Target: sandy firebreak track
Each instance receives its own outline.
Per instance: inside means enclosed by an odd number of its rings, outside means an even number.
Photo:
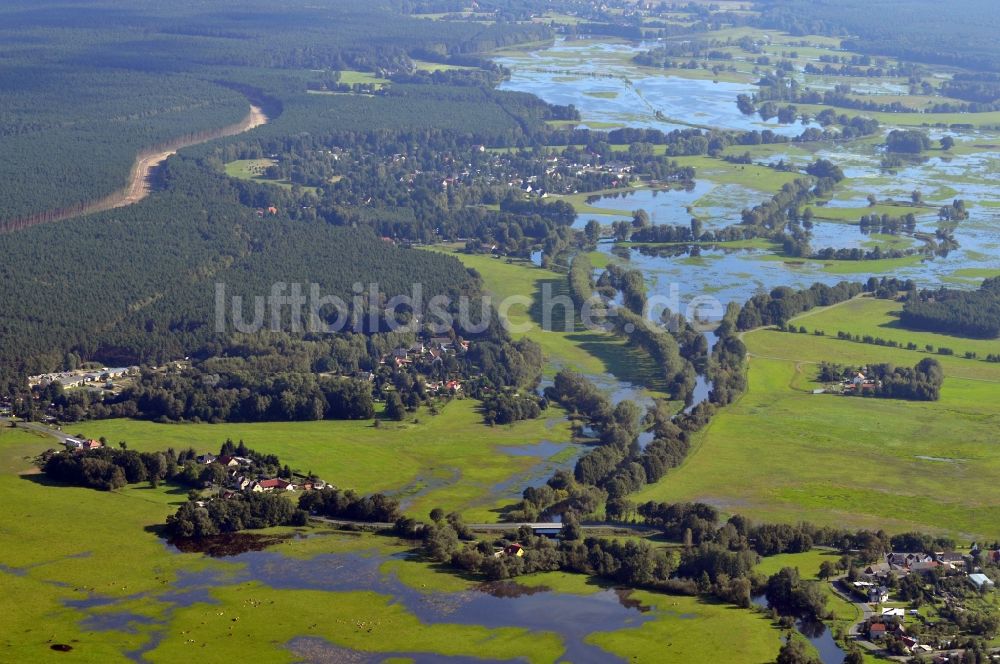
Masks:
[[[209,136],[192,139],[184,139],[164,149],[149,153],[140,153],[132,169],[128,186],[116,194],[117,200],[106,206],[88,210],[88,212],[96,212],[131,205],[147,197],[151,190],[151,176],[156,168],[180,149],[219,138],[235,135],[252,129],[267,123],[268,119],[260,107],[251,105],[249,114],[239,123],[220,129]]]
[[[249,114],[238,123],[214,130],[179,138],[153,149],[139,153],[132,167],[126,187],[100,199],[4,223],[0,221],[0,231],[21,229],[42,223],[59,221],[83,215],[101,212],[134,204],[146,198],[152,190],[151,179],[155,169],[178,150],[212,140],[242,133],[267,123],[268,118],[259,106],[251,104]]]

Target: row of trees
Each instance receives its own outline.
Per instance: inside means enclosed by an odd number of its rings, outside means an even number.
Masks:
[[[202,538],[249,529],[260,529],[284,525],[302,526],[307,524],[307,515],[305,511],[296,508],[290,500],[279,493],[241,493],[227,499],[215,499],[203,502],[191,501],[185,503],[167,519],[167,532],[171,537],[186,538]]]
[[[361,495],[352,490],[341,490],[330,487],[303,493],[298,500],[298,508],[308,513],[339,519],[373,522],[393,523],[402,516],[400,510],[398,500],[379,493],[368,495]]]
[[[743,307],[736,320],[736,327],[740,330],[747,330],[766,325],[784,325],[791,317],[817,306],[827,306],[850,299],[861,293],[864,288],[859,283],[841,282],[832,287],[819,283],[814,284],[807,289],[796,291],[787,287],[774,288],[770,293],[754,295]]]

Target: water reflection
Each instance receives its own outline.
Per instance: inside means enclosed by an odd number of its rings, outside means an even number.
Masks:
[[[133,632],[145,627],[150,639],[139,649],[125,654],[136,661],[143,661],[164,637],[174,610],[198,603],[216,604],[211,590],[253,581],[278,590],[369,591],[387,595],[426,624],[446,623],[484,626],[490,628],[514,627],[559,634],[566,646],[564,658],[570,661],[623,661],[609,653],[584,641],[592,633],[635,627],[652,618],[655,613],[632,597],[631,592],[604,589],[585,595],[574,595],[525,586],[512,581],[482,584],[462,592],[423,592],[403,584],[394,574],[382,572],[382,564],[407,555],[384,556],[374,552],[319,555],[308,559],[292,558],[273,551],[249,551],[226,559],[233,565],[215,566],[193,572],[181,572],[166,592],[142,593],[124,597],[96,596],[67,601],[65,605],[89,612],[83,623],[91,630]],[[169,607],[158,620],[115,608],[136,600],[149,600],[164,603]],[[465,661],[432,659],[437,656],[419,654],[419,661]]]

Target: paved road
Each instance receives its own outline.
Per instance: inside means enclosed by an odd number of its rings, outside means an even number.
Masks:
[[[834,593],[842,599],[853,604],[861,613],[862,619],[852,625],[849,631],[849,635],[855,637],[860,637],[860,626],[874,616],[874,612],[871,608],[869,604],[856,601],[851,595],[844,585],[846,576],[842,576],[831,583],[831,587]]]
[[[514,530],[524,526],[545,529],[553,529],[560,528],[562,524],[556,523],[518,522],[516,523],[491,523],[465,524],[469,529],[476,531],[503,531]],[[606,523],[589,523],[580,525],[583,531],[606,531],[611,530],[642,534],[652,534],[658,531],[648,526],[640,525]],[[338,526],[355,526],[382,529],[392,528],[396,524],[385,522],[371,522],[343,519],[337,519],[319,516],[310,516],[311,520]]]
[[[15,425],[19,428],[26,429],[47,435],[52,437],[60,443],[64,442],[66,438],[71,437],[70,435],[49,426],[35,422],[27,422],[18,420]],[[0,417],[0,426],[7,427],[11,422],[15,422],[12,418],[6,417]]]

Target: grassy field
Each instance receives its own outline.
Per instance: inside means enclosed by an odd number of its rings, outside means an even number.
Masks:
[[[903,345],[913,341],[921,351],[929,344],[936,350],[941,347],[951,348],[959,357],[966,352],[975,352],[981,360],[991,353],[1000,353],[1000,340],[986,340],[957,337],[936,333],[908,330],[900,325],[898,317],[902,309],[901,303],[890,300],[864,297],[852,300],[832,309],[815,310],[802,318],[801,323],[811,332],[817,329],[825,331],[827,335],[835,336],[838,331],[864,336],[880,337],[888,341],[895,341]],[[968,360],[962,359],[958,366],[963,367]]]
[[[510,627],[497,628],[421,620],[391,595],[373,591],[335,591],[289,588],[278,591],[256,579],[240,580],[241,564],[196,554],[179,554],[165,547],[155,530],[186,496],[184,490],[165,485],[155,489],[141,485],[113,493],[49,485],[32,474],[31,458],[52,444],[52,439],[21,430],[0,429],[0,498],[5,506],[0,518],[0,532],[7,541],[18,541],[18,547],[6,547],[0,577],[6,591],[0,601],[7,622],[0,640],[0,661],[130,662],[125,653],[144,651],[148,662],[170,662],[197,657],[198,661],[221,662],[251,657],[271,662],[302,661],[285,646],[291,638],[316,635],[340,647],[366,652],[397,653],[430,653],[499,659],[523,658],[539,664],[560,661],[565,646],[558,634]],[[777,651],[780,633],[759,615],[724,605],[643,592],[634,597],[655,611],[652,621],[634,629],[590,634],[588,641],[637,662],[657,662],[664,655],[692,661],[710,661],[725,653],[745,655],[740,661],[768,662]],[[411,545],[379,536],[342,534],[311,527],[311,537],[289,539],[269,549],[292,561],[310,562],[316,555],[346,553],[385,557],[378,569],[437,601],[438,593],[471,591],[476,582],[442,571],[437,566],[402,556]],[[524,579],[527,585],[543,585],[561,593],[586,596],[607,586],[579,575],[546,574]],[[52,644],[71,645],[71,655],[50,650]],[[36,519],[44,513],[46,528],[39,528]],[[194,588],[195,594],[182,600],[186,588]],[[287,534],[291,529],[271,529],[268,533]]]
[[[633,598],[674,616],[673,620],[654,620],[636,628],[592,634],[587,641],[623,656],[630,662],[660,662],[664,661],[703,662],[772,662],[780,643],[780,634],[765,615],[721,603],[712,603],[689,597],[675,597],[639,591],[632,594]]]
[[[744,513],[757,520],[793,522],[805,520],[828,525],[881,528],[894,532],[917,529],[969,538],[994,535],[1000,527],[1000,508],[989,497],[1000,478],[1000,452],[993,443],[1000,418],[995,399],[1000,385],[1000,366],[954,357],[940,357],[946,376],[939,402],[920,402],[814,395],[816,363],[823,360],[855,364],[883,362],[912,366],[928,354],[806,335],[760,330],[744,335],[750,354],[749,391],[735,404],[721,411],[707,429],[697,434],[692,453],[681,467],[633,497],[637,500],[702,500],[730,513]],[[795,322],[828,330],[850,329],[855,319],[853,303],[805,314]],[[875,312],[867,311],[865,326],[879,325]],[[948,345],[961,349],[961,340],[951,339]]]
[[[630,216],[633,210],[621,208],[622,209],[609,209],[597,207],[589,204],[586,200],[596,197],[621,193],[624,189],[608,189],[608,190],[588,192],[557,196],[556,198],[572,205],[577,214],[594,214],[609,215]],[[630,188],[637,191],[644,188],[640,183]]]
[[[289,180],[275,180],[264,177],[264,173],[268,167],[277,164],[275,160],[267,158],[255,159],[238,160],[226,163],[224,168],[227,176],[256,183],[273,185],[288,189],[293,188],[293,183]],[[300,186],[303,191],[317,192],[317,187]]]
[[[920,263],[924,258],[919,254],[911,256],[873,260],[822,260],[806,258],[790,258],[779,253],[759,255],[758,259],[765,261],[780,261],[793,268],[800,266],[809,266],[818,267],[828,274],[845,275],[869,274],[873,273],[892,274],[899,268],[908,267]]]
[[[484,652],[501,659],[528,653],[533,662],[554,662],[563,648],[557,635],[532,633],[522,629],[489,629],[473,625],[424,624],[387,596],[368,592],[275,591],[258,583],[221,583],[189,604],[174,596],[174,584],[180,577],[212,571],[228,575],[241,566],[195,554],[176,554],[167,549],[155,530],[186,496],[186,492],[165,485],[157,489],[141,486],[113,493],[48,485],[31,474],[30,458],[51,444],[51,439],[16,430],[0,429],[0,497],[4,505],[0,528],[6,542],[18,541],[18,547],[5,546],[0,576],[5,592],[0,600],[6,625],[0,641],[0,661],[37,661],[128,662],[126,652],[140,649],[160,626],[167,631],[146,658],[154,662],[178,661],[196,656],[202,662],[221,662],[251,656],[275,662],[298,661],[283,645],[290,637],[316,634],[343,646],[376,651],[429,651],[469,656]],[[278,549],[293,556],[354,550],[384,550],[394,554],[406,549],[398,545],[387,546],[371,536],[360,542],[334,535],[288,541]],[[51,650],[52,643],[72,646],[71,656]],[[66,603],[91,599],[100,598],[91,606],[75,607]],[[46,527],[40,528],[36,520],[44,514]]]
[[[412,60],[413,63],[417,70],[430,72],[439,71],[470,70],[475,70],[476,67],[439,63],[421,60]]]
[[[387,79],[381,78],[369,72],[364,72],[349,70],[339,71],[340,75],[339,83],[347,85],[362,84],[370,84],[374,85],[376,89],[380,89],[391,82]]]
[[[891,126],[916,126],[914,127],[941,125],[964,124],[975,126],[994,126],[1000,123],[1000,112],[966,113],[894,113],[863,111],[857,111],[849,109],[842,109],[846,113],[875,119],[883,124]],[[815,115],[830,107],[820,105],[796,104],[799,111]]]
[[[562,411],[554,406],[541,418],[504,426],[485,427],[476,400],[453,400],[435,416],[422,409],[416,417],[402,423],[382,421],[377,429],[371,421],[336,421],[164,425],[134,420],[104,420],[71,426],[89,437],[106,437],[112,444],[125,439],[130,449],[147,450],[194,448],[199,451],[216,451],[225,439],[244,440],[251,448],[275,454],[294,469],[314,473],[338,486],[366,492],[392,492],[402,499],[407,512],[422,519],[434,507],[463,511],[469,521],[495,521],[497,509],[518,499],[522,486],[513,486],[509,491],[494,492],[494,487],[529,470],[544,459],[501,452],[497,447],[522,446],[544,441],[567,442],[571,436]]]
[[[741,185],[765,193],[767,198],[780,189],[783,185],[803,176],[799,173],[780,171],[768,167],[751,164],[744,164],[735,165],[716,158],[697,156],[683,156],[675,158],[679,165],[686,166],[693,166],[696,170],[696,179],[705,179],[717,184],[728,184]]]

